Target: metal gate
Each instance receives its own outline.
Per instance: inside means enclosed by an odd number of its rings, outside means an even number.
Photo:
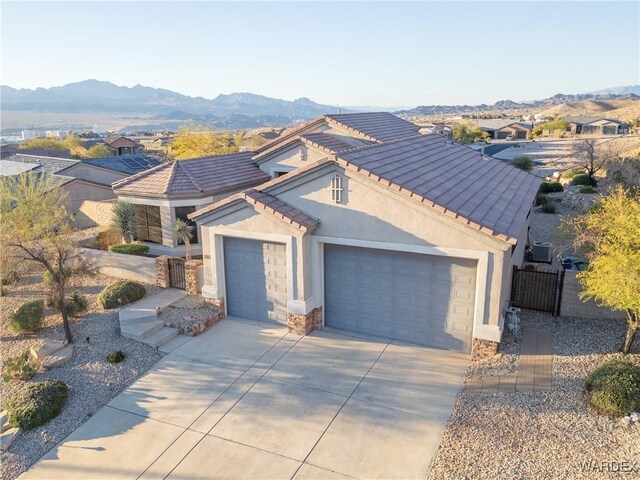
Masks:
[[[558,316],[560,309],[560,304],[562,295],[563,271],[555,271],[551,272],[527,270],[514,266],[512,282],[511,299],[512,305],[516,307],[548,312]]]
[[[169,259],[169,272],[170,286],[175,288],[186,289],[185,274],[185,260],[181,258],[175,258],[173,257]]]

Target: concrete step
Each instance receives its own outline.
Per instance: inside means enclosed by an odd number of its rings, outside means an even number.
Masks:
[[[160,347],[169,342],[173,339],[178,336],[178,330],[174,328],[168,327],[164,327],[155,333],[144,338],[141,342],[156,348]]]
[[[141,318],[156,317],[158,312],[156,310],[148,308],[142,309],[127,308],[120,311],[119,314],[119,319],[122,323],[124,321],[135,320]]]
[[[126,337],[141,341],[142,340],[150,336],[164,328],[164,322],[156,320],[154,321],[142,322],[125,325],[121,325],[121,334]]]
[[[120,323],[121,327],[131,325],[135,325],[135,324],[148,322],[157,321],[158,319],[157,315],[154,313],[144,316],[120,319]]]

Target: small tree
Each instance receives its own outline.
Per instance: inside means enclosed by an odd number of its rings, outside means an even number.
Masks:
[[[477,141],[485,140],[490,135],[475,125],[467,122],[468,123],[460,123],[453,126],[452,133],[452,139],[459,143],[464,144],[468,144]]]
[[[531,157],[524,155],[519,155],[512,158],[511,164],[515,167],[527,172],[529,172],[533,169],[534,163]]]
[[[91,158],[95,158],[108,157],[112,155],[112,152],[108,149],[106,145],[102,144],[96,144],[87,150],[85,156]]]
[[[599,142],[594,138],[589,138],[578,141],[574,145],[573,150],[573,154],[578,162],[580,163],[581,167],[589,177],[591,183],[594,187],[596,185],[595,174],[603,168],[608,160],[612,157],[613,153],[611,149]]]
[[[114,204],[113,209],[112,226],[116,228],[121,235],[123,243],[131,243],[135,237],[137,231],[136,212],[135,205],[131,202],[119,200]]]
[[[186,252],[186,261],[191,260],[191,246],[190,242],[193,238],[194,227],[181,219],[177,219],[174,224],[174,233],[178,242],[180,243],[184,243]]]
[[[175,159],[179,160],[217,155],[237,152],[239,148],[228,133],[220,132],[216,132],[204,126],[182,126],[173,138],[173,142],[171,146],[171,156]]]
[[[605,306],[618,310],[626,310],[628,329],[622,348],[623,354],[629,352],[640,324],[640,190],[627,190],[620,186],[608,196],[602,198],[601,202],[589,212],[576,218],[567,224],[576,248],[590,260],[588,268],[577,275],[584,290],[579,296],[584,300],[593,299]]]
[[[75,249],[75,242],[69,236],[72,230],[69,215],[65,207],[66,196],[53,186],[48,176],[31,173],[3,178],[0,184],[0,242],[3,254],[24,262],[31,262],[41,265],[48,272],[54,292],[57,295],[66,339],[71,344],[73,340],[68,317],[66,291],[71,272],[68,263],[72,260]]]

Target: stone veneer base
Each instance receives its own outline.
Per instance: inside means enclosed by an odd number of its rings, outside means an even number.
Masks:
[[[492,357],[498,353],[499,343],[493,341],[476,338],[473,338],[472,345],[471,360],[480,360]]]

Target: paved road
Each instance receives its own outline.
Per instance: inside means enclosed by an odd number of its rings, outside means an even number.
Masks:
[[[22,476],[26,479],[77,478],[179,478],[202,479],[225,478],[425,478],[462,383],[464,370],[469,362],[465,355],[324,331],[302,338],[289,335],[284,327],[232,318],[223,320],[203,334],[180,345],[158,363],[154,369],[113,400]]]

